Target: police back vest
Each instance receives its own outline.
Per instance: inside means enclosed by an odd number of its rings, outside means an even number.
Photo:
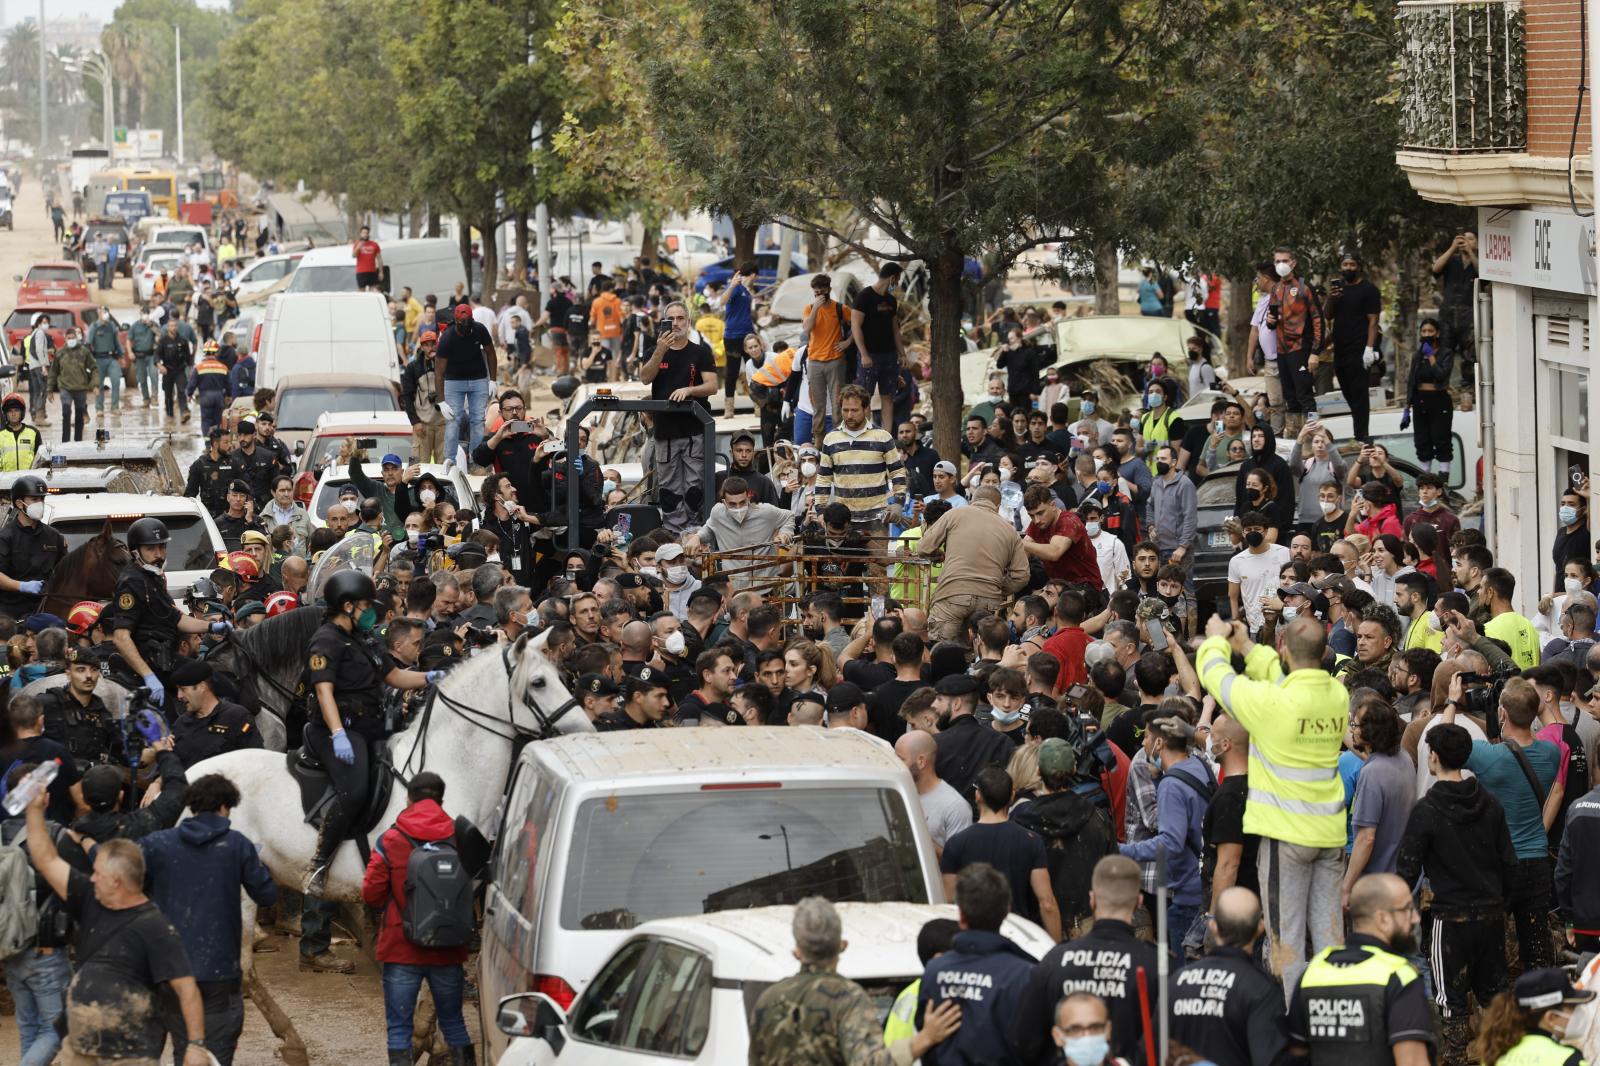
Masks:
[[[1300,990],[1306,1007],[1311,1066],[1394,1066],[1385,1017],[1387,990],[1391,978],[1398,976],[1404,985],[1419,979],[1419,974],[1404,957],[1364,944],[1359,948],[1367,957],[1355,963],[1337,964],[1328,960],[1332,953],[1355,949],[1339,946],[1327,948],[1315,956],[1301,977]]]
[[[1576,1049],[1559,1043],[1544,1032],[1526,1034],[1521,1041],[1497,1060],[1494,1066],[1562,1066],[1576,1053]]]

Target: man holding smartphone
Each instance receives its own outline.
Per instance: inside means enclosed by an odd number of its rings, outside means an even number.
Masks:
[[[497,430],[473,450],[471,460],[473,464],[505,474],[515,489],[519,500],[533,502],[540,498],[540,471],[535,467],[540,457],[538,451],[545,438],[534,433],[535,424],[527,419],[525,402],[521,394],[513,389],[506,389],[499,397],[499,410],[503,421]]]
[[[661,412],[654,415],[654,488],[664,527],[677,534],[697,521],[705,487],[700,482],[704,457],[704,436],[699,418],[687,409],[684,413]],[[681,404],[699,401],[716,393],[717,373],[712,350],[702,339],[691,339],[687,305],[673,301],[664,311],[665,327],[656,340],[653,353],[640,369],[640,380],[651,386],[651,398]]]

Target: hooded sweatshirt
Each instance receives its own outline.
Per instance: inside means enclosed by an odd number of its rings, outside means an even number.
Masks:
[[[181,936],[197,982],[239,980],[242,927],[238,893],[242,887],[256,904],[263,907],[276,901],[279,890],[258,855],[255,845],[218,813],[202,813],[185,820],[176,827],[149,834],[139,841],[145,857],[150,897]]]
[[[1246,428],[1246,442],[1250,440],[1256,429],[1261,429],[1265,434],[1264,447],[1258,451],[1252,448],[1250,453],[1241,465],[1236,476],[1236,498],[1241,514],[1250,509],[1248,505],[1249,497],[1246,488],[1246,477],[1252,470],[1261,469],[1273,477],[1277,485],[1276,499],[1290,509],[1297,497],[1289,465],[1276,451],[1276,436],[1270,425],[1257,423]],[[1292,509],[1289,516],[1292,522]]]
[[[1466,919],[1491,918],[1504,912],[1511,874],[1517,863],[1504,811],[1498,801],[1472,777],[1459,781],[1438,780],[1414,806],[1398,851],[1396,872],[1411,887],[1425,874],[1434,892],[1432,914],[1440,919]]]
[[[362,887],[363,899],[367,905],[383,912],[376,953],[378,962],[425,966],[459,965],[467,961],[467,948],[421,948],[409,942],[402,931],[401,914],[405,900],[406,867],[412,851],[412,840],[426,843],[450,839],[455,833],[454,822],[434,800],[424,799],[403,810],[392,827],[383,834],[377,847],[372,849]]]
[[[1588,932],[1600,930],[1600,787],[1574,801],[1568,810],[1566,827],[1561,839],[1554,879],[1558,906],[1575,929]]]
[[[1070,789],[1040,796],[1018,808],[1010,819],[1038,835],[1045,841],[1047,867],[1064,929],[1072,929],[1080,919],[1090,914],[1089,893],[1093,868],[1100,858],[1116,850],[1116,837],[1106,810]]]

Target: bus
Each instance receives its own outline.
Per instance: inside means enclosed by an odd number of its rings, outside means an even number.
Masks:
[[[179,219],[176,175],[170,171],[160,171],[150,168],[140,167],[126,171],[122,187],[129,191],[143,191],[149,193],[156,214],[164,213],[174,220]]]

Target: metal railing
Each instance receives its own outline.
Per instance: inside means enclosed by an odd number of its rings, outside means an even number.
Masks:
[[[1522,151],[1526,145],[1527,110],[1524,17],[1522,0],[1402,0],[1397,18],[1400,35],[1400,140],[1402,149],[1454,154],[1462,153]]]
[[[707,553],[700,557],[704,573],[729,579],[736,591],[756,591],[766,603],[779,607],[788,625],[791,607],[797,607],[807,596],[820,591],[838,591],[848,616],[868,613],[876,597],[892,598],[902,606],[929,607],[935,582],[935,561],[925,556],[868,549],[861,552],[822,554],[795,544],[790,552],[764,553],[748,549]]]

